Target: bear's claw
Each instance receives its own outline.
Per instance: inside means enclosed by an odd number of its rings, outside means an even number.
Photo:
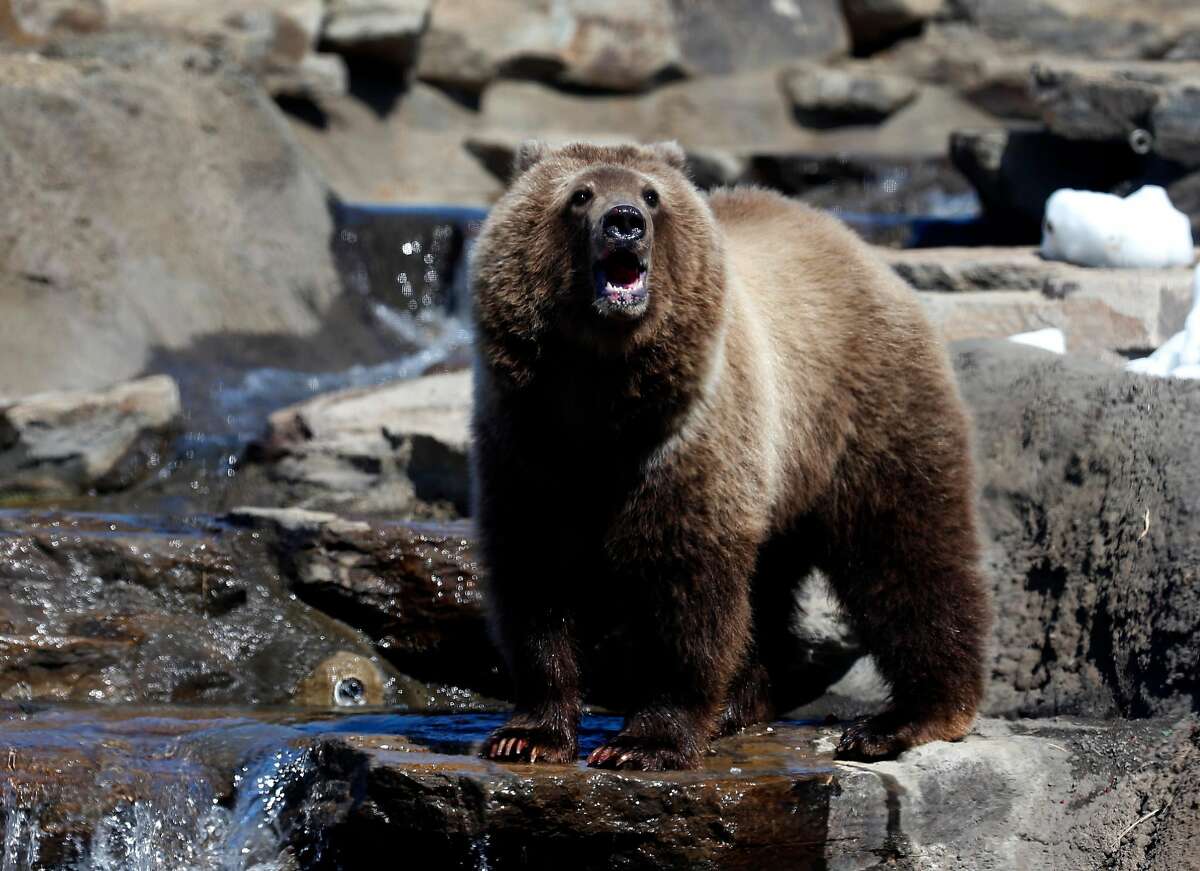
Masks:
[[[592,767],[619,770],[659,771],[698,768],[699,758],[670,743],[650,738],[617,735],[593,751],[588,757],[587,764]]]
[[[526,763],[569,763],[574,760],[576,751],[573,743],[554,735],[549,730],[533,727],[505,726],[495,731],[484,743],[480,753],[481,757],[501,762]]]

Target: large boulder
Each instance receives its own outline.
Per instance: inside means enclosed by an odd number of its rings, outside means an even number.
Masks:
[[[1116,853],[1132,867],[1146,867],[1147,855],[1184,855],[1189,848],[1187,827],[1197,822],[1195,785],[1175,764],[1197,761],[1195,720],[1153,722],[1143,729],[1125,724],[1088,725],[1062,721],[983,721],[975,734],[958,744],[934,743],[904,754],[899,760],[863,766],[833,762],[830,752],[836,729],[781,724],[717,742],[700,771],[658,774],[595,771],[581,767],[503,766],[461,755],[379,751],[360,738],[368,769],[364,799],[331,833],[331,850],[350,865],[367,862],[373,844],[390,837],[402,841],[415,854],[458,866],[611,868],[898,868],[964,871],[981,868],[1099,868]],[[1129,828],[1150,810],[1160,812],[1171,804],[1180,795],[1182,825],[1170,829],[1152,820],[1131,837]],[[598,739],[593,727],[583,736],[586,749]]]
[[[478,2],[440,0],[434,3],[428,32],[423,41],[417,74],[426,81],[476,94],[498,77],[533,78],[590,88],[625,91],[645,89],[664,77],[677,76],[681,59],[668,0],[597,4],[583,0],[554,3],[543,0],[531,3],[509,0]]]
[[[1119,373],[1101,364],[1062,357],[1011,343],[957,345],[954,358],[961,388],[975,418],[983,516],[988,536],[988,573],[993,582],[996,617],[994,656],[988,710],[1037,716],[1064,713],[1141,716],[1195,709],[1200,699],[1200,586],[1195,575],[1200,559],[1200,459],[1192,444],[1200,418],[1200,383]]]
[[[53,389],[98,387],[141,374],[157,351],[177,351],[210,334],[307,336],[316,333],[342,291],[329,244],[334,232],[328,190],[290,134],[277,108],[255,83],[205,48],[144,35],[115,34],[60,44],[47,56],[0,54],[0,196],[5,204],[0,223],[0,394],[20,394]],[[344,346],[315,348],[312,359],[345,354]]]
[[[109,491],[124,489],[166,464],[173,439],[182,427],[182,413],[178,386],[168,376],[155,376],[96,392],[74,391],[40,394],[11,401],[0,400],[0,496],[77,496],[92,490]]]

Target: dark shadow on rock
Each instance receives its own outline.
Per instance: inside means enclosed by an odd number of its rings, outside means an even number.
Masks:
[[[324,130],[329,127],[330,117],[318,102],[308,97],[302,96],[281,94],[275,96],[275,101],[281,110],[290,116],[318,130]]]

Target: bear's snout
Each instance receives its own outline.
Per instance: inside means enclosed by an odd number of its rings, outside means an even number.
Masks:
[[[602,219],[602,231],[606,238],[618,243],[628,243],[640,240],[645,236],[646,228],[646,220],[644,214],[636,206],[626,203],[613,206],[605,213]]]

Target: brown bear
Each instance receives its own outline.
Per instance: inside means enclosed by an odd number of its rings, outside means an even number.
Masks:
[[[518,152],[513,183],[486,220],[474,252],[473,286],[478,352],[473,430],[478,522],[487,567],[493,629],[515,684],[515,713],[484,744],[482,755],[498,760],[564,763],[576,758],[584,658],[600,635],[620,629],[626,657],[593,663],[624,689],[625,726],[588,757],[594,767],[652,769],[696,768],[711,738],[770,717],[797,584],[814,566],[821,569],[892,691],[889,708],[844,730],[838,755],[873,760],[931,740],[957,740],[969,730],[980,700],[989,605],[979,573],[968,422],[943,348],[913,294],[851,231],[829,216],[765,190],[745,186],[702,195],[687,179],[683,151],[675,144],[603,147],[579,142],[554,150],[528,142]]]

